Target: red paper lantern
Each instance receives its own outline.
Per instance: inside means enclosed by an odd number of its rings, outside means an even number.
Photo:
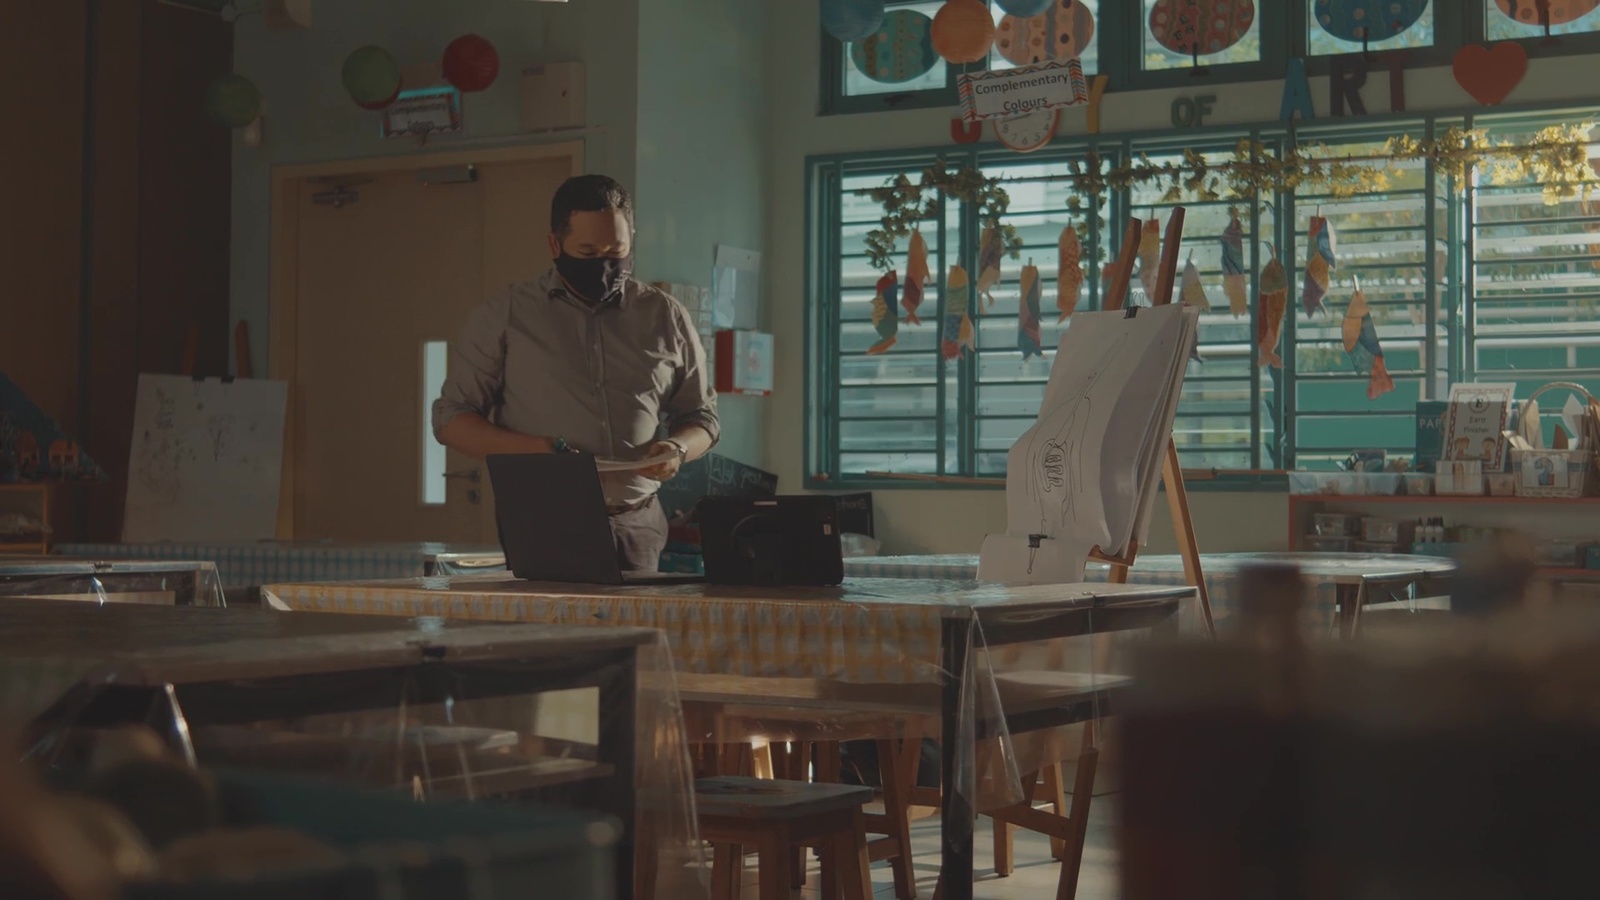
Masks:
[[[447,46],[442,59],[442,74],[450,84],[465,93],[477,92],[487,89],[497,78],[501,62],[497,51],[492,43],[479,35],[469,34],[456,39]]]
[[[972,63],[986,60],[995,37],[995,23],[988,7],[980,0],[948,0],[933,19],[931,37],[933,46],[938,55],[952,63]]]

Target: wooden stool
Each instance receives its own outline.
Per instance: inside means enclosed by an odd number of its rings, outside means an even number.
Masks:
[[[792,847],[816,846],[822,867],[822,896],[827,900],[868,900],[871,896],[862,806],[873,798],[873,790],[867,787],[721,776],[696,781],[696,800],[701,838],[714,845],[713,900],[738,900],[744,844],[757,847],[761,900],[788,900],[793,888]]]

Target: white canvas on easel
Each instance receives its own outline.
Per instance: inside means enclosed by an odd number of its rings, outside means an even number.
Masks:
[[[1037,422],[1020,437],[1007,456],[1007,534],[986,536],[980,558],[979,579],[1012,583],[1056,583],[1081,581],[1088,553],[1096,546],[1109,553],[1122,553],[1147,530],[1191,346],[1196,338],[1197,311],[1168,305],[1142,309],[1130,316],[1122,311],[1078,313],[1060,342]]]
[[[244,541],[270,539],[275,536],[281,476],[287,384],[279,381],[203,379],[141,374],[136,401],[123,532],[123,541]]]

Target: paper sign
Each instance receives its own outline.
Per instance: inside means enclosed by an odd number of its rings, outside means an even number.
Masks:
[[[397,99],[384,111],[383,129],[385,138],[421,137],[437,133],[459,132],[462,128],[462,115],[461,92],[453,87],[445,86],[402,91]]]
[[[1088,104],[1088,92],[1080,62],[1075,57],[1064,61],[1054,61],[1015,69],[974,73],[960,76],[959,91],[963,118],[969,122],[995,118],[1009,118],[1039,111]]]
[[[1451,387],[1448,409],[1445,414],[1443,458],[1447,460],[1482,460],[1484,472],[1502,472],[1506,444],[1503,434],[1506,428],[1515,391],[1514,384],[1458,384]]]
[[[715,328],[753,329],[757,327],[760,287],[760,253],[724,245],[719,245],[716,249],[713,276],[712,299],[712,323]]]

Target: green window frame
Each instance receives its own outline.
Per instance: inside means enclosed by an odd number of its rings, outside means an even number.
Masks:
[[[1279,154],[1291,140],[1359,160],[1391,135],[1431,136],[1453,126],[1483,127],[1500,136],[1528,135],[1541,126],[1590,120],[1596,109],[1560,109],[1518,114],[1398,116],[1307,123],[1292,134],[1278,127],[1199,129],[1058,141],[1036,154],[1020,155],[987,146],[812,157],[807,163],[806,474],[807,486],[926,487],[923,483],[867,475],[879,471],[971,478],[1003,476],[1005,447],[1032,420],[1049,366],[1055,340],[1055,237],[1070,218],[1083,241],[1086,288],[1077,309],[1100,309],[1101,261],[1115,258],[1129,217],[1161,219],[1175,202],[1188,208],[1184,240],[1204,278],[1214,311],[1201,317],[1201,365],[1191,366],[1174,431],[1186,468],[1214,470],[1211,488],[1281,486],[1275,470],[1331,467],[1353,448],[1412,452],[1416,400],[1445,398],[1451,383],[1478,380],[1516,380],[1520,397],[1550,380],[1576,380],[1600,394],[1600,194],[1546,208],[1539,187],[1463,184],[1421,162],[1396,175],[1386,189],[1341,199],[1304,192],[1238,205],[1246,230],[1250,316],[1234,320],[1221,293],[1217,243],[1230,203],[1187,196],[1171,201],[1156,187],[1108,190],[1101,210],[1069,213],[1060,193],[1034,189],[1092,150],[1108,161],[1146,156],[1158,162],[1187,148],[1221,155],[1248,138]],[[1007,259],[993,311],[973,303],[977,350],[945,361],[936,342],[949,265],[960,264],[975,276],[980,227],[973,210],[950,203],[941,222],[925,226],[932,276],[919,327],[901,321],[899,342],[888,354],[866,357],[874,279],[862,239],[879,215],[871,201],[854,193],[902,172],[912,175],[938,158],[982,168],[1019,187],[1007,217],[1025,241],[1021,260]],[[1375,401],[1366,400],[1367,376],[1353,371],[1338,339],[1352,272],[1361,274],[1397,390]],[[1268,259],[1265,241],[1276,247],[1292,287],[1280,347],[1284,368],[1260,368],[1255,343],[1259,271]],[[1326,313],[1309,320],[1299,308],[1307,223],[1320,206],[1340,237]],[[1043,279],[1046,359],[1022,363],[1014,341],[1018,275],[1031,256]],[[905,241],[896,260],[903,279]]]

